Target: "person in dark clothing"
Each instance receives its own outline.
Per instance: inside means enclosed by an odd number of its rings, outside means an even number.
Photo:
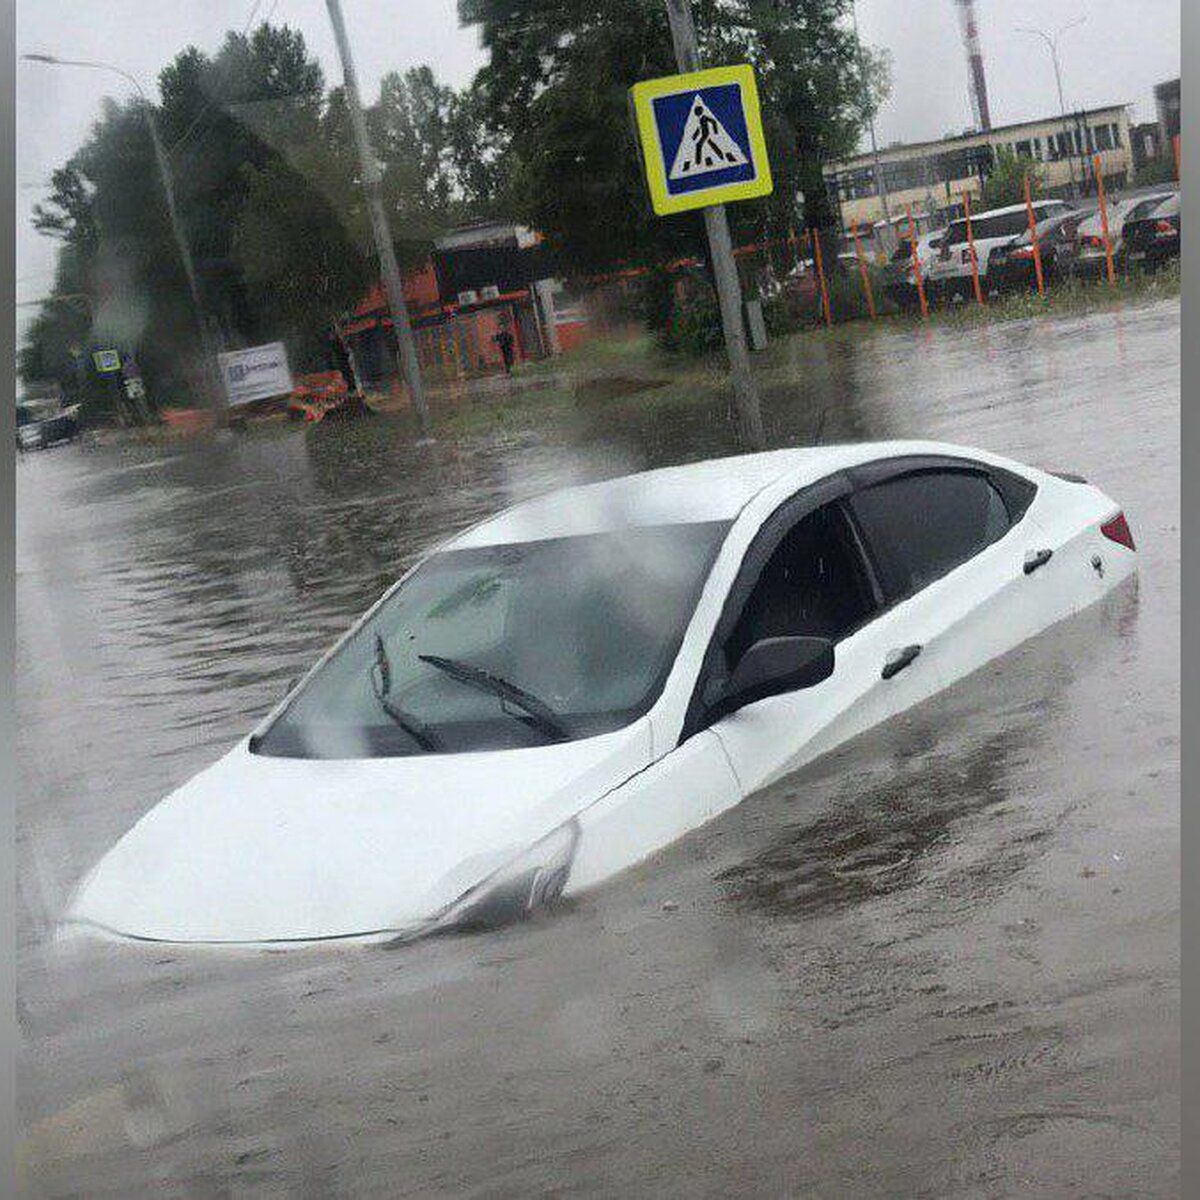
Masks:
[[[502,326],[493,338],[499,349],[503,360],[506,374],[511,374],[514,358],[514,339],[512,334],[506,326]]]

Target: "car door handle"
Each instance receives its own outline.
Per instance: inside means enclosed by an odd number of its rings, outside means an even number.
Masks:
[[[922,646],[913,644],[902,648],[890,651],[887,656],[881,672],[881,677],[886,680],[891,678],[912,663],[921,652]]]
[[[1049,547],[1039,550],[1031,550],[1026,553],[1023,568],[1024,574],[1028,575],[1047,563],[1051,559],[1053,552]]]

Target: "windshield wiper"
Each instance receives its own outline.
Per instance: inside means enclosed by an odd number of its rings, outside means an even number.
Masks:
[[[506,700],[521,709],[540,730],[558,740],[570,739],[570,732],[560,716],[536,696],[513,684],[480,668],[458,660],[435,655],[419,654],[418,658],[464,684]]]
[[[375,661],[371,669],[371,679],[372,689],[385,714],[423,749],[429,752],[437,752],[441,747],[440,742],[429,727],[417,718],[391,703],[387,698],[391,687],[391,666],[382,638],[377,632],[375,636]],[[379,683],[375,682],[378,671]]]

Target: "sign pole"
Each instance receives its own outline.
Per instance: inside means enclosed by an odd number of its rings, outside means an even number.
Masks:
[[[928,320],[929,312],[920,263],[917,242],[917,237],[910,204],[906,203],[905,208],[909,235],[911,256],[915,282],[919,299],[922,320]]]
[[[973,236],[973,230],[971,217],[970,198],[968,191],[964,187],[962,194],[969,250],[972,270],[973,289],[979,308],[986,307],[979,276],[978,261]]]
[[[339,0],[326,0],[344,76],[345,90],[360,161],[363,188],[366,194],[367,204],[401,361],[412,404],[418,416],[423,437],[430,437],[430,420],[424,394],[419,362],[410,323],[394,247],[382,198],[380,172],[370,141],[359,97],[357,79]]]
[[[857,221],[852,221],[852,232],[861,279],[871,320],[875,320],[877,316],[869,274],[862,248]]]
[[[823,316],[827,328],[831,327],[831,312],[826,279],[824,271],[822,250],[818,230],[809,230],[810,243],[813,248],[820,290]]]
[[[1030,178],[1027,172],[1024,178],[1024,192],[1035,270],[1037,290],[1040,298],[1044,298],[1045,294],[1043,271],[1040,250],[1039,240],[1036,229],[1036,221],[1032,203]]]
[[[730,368],[738,425],[742,440],[751,450],[761,450],[766,446],[758,394],[751,374],[742,309],[742,298],[724,204],[705,207],[703,211]],[[695,30],[689,0],[666,0],[667,13],[678,67],[681,72],[697,71],[701,67]]]

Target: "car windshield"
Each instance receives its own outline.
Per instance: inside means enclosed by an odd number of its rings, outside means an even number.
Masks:
[[[712,522],[644,528],[444,552],[432,556],[402,583],[302,686],[285,709],[250,748],[259,754],[311,758],[360,758],[522,747],[589,736],[623,726],[647,710],[660,692],[728,523]]]

